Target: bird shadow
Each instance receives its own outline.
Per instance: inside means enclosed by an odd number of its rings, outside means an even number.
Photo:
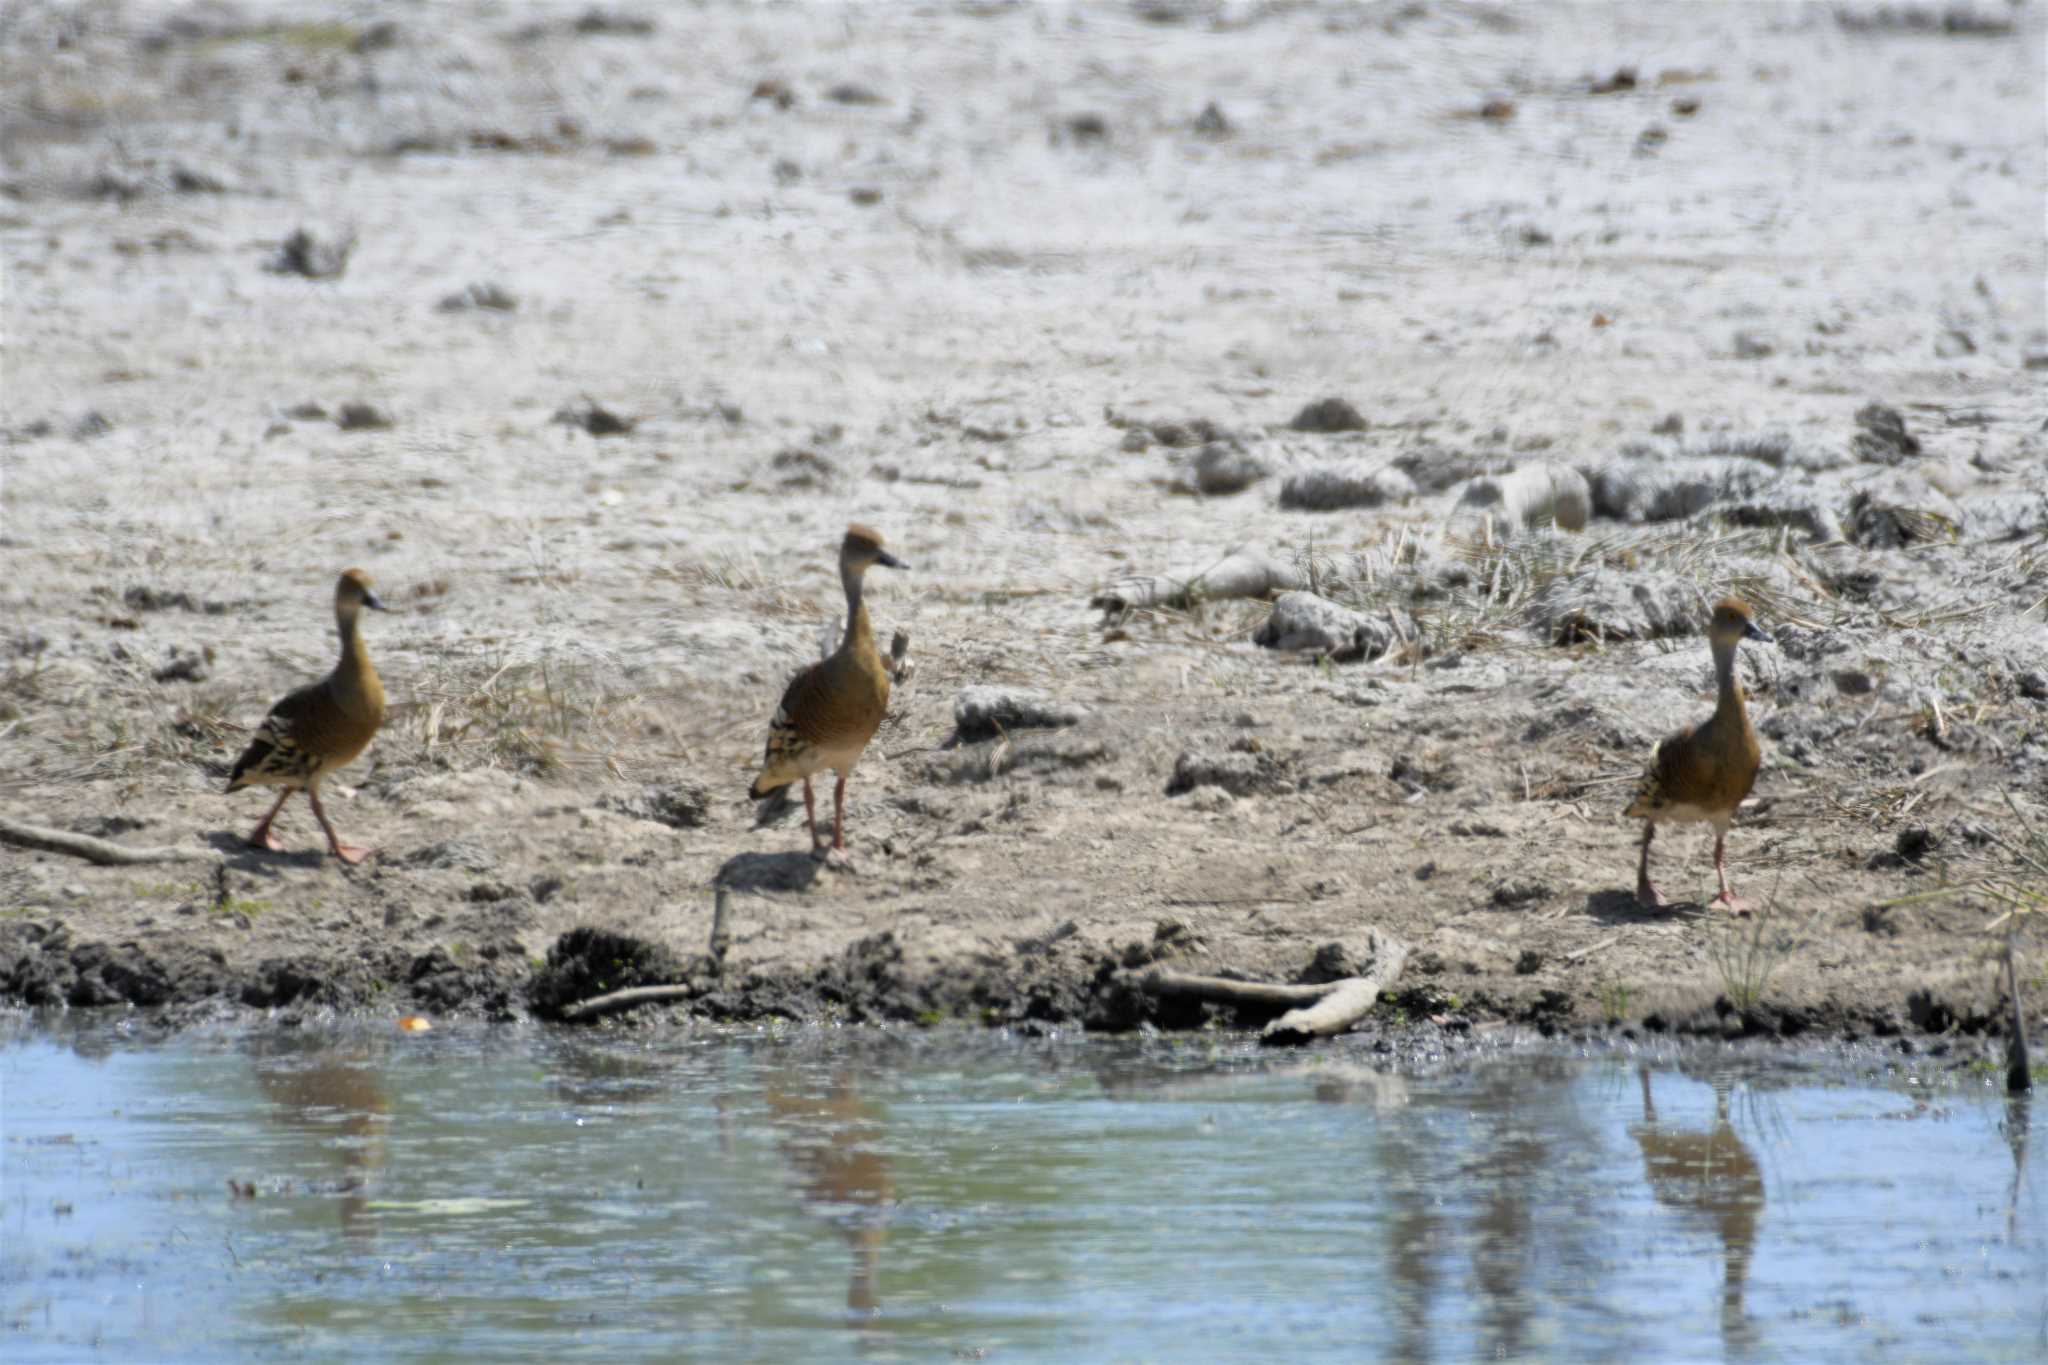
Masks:
[[[225,830],[207,831],[202,837],[209,847],[222,854],[225,865],[237,871],[275,876],[281,865],[309,869],[319,868],[328,856],[324,849],[315,848],[277,852],[253,846],[241,835]]]
[[[807,852],[790,851],[777,853],[740,853],[727,860],[721,867],[715,879],[716,884],[743,891],[802,891],[814,886],[824,863]]]
[[[1669,920],[1676,915],[1693,913],[1702,908],[1699,903],[1690,901],[1672,901],[1661,907],[1652,908],[1643,906],[1631,891],[1619,890],[1593,892],[1586,900],[1587,916],[1605,924],[1649,923]]]

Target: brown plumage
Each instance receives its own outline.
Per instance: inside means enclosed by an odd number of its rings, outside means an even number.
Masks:
[[[843,639],[832,655],[798,674],[789,684],[769,728],[762,770],[749,791],[756,800],[801,780],[815,855],[826,851],[817,831],[811,775],[829,768],[836,770],[832,852],[844,855],[843,816],[847,778],[884,717],[890,694],[890,670],[878,651],[863,598],[864,574],[873,565],[902,569],[909,567],[888,553],[878,532],[859,525],[850,525],[840,548],[840,572],[849,615]]]
[[[361,609],[386,610],[363,570],[349,569],[340,576],[335,589],[334,608],[342,649],[337,666],[323,679],[295,690],[272,706],[250,744],[234,765],[226,791],[233,792],[250,785],[274,785],[286,788],[249,837],[251,845],[279,852],[284,848],[271,829],[276,816],[293,791],[304,790],[335,856],[350,864],[358,863],[373,850],[342,844],[320,804],[318,787],[324,776],[354,760],[367,746],[384,719],[385,699],[381,681],[360,638],[357,624]]]
[[[1717,706],[1711,718],[1662,739],[1624,816],[1645,819],[1637,892],[1639,903],[1652,908],[1666,904],[1647,874],[1649,851],[1657,823],[1712,823],[1716,833],[1714,857],[1719,889],[1715,901],[1741,914],[1746,908],[1731,893],[1724,866],[1725,835],[1738,809],[1751,790],[1761,763],[1761,750],[1749,719],[1735,667],[1737,650],[1744,637],[1769,642],[1772,638],[1753,623],[1748,605],[1732,597],[1716,604],[1708,632],[1718,683]]]

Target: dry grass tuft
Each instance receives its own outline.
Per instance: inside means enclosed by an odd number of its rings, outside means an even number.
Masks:
[[[487,673],[469,670],[419,683],[411,700],[392,708],[385,735],[403,735],[416,744],[425,763],[446,767],[500,766],[533,776],[560,777],[589,771],[624,776],[618,756],[634,728],[639,694],[607,686],[606,670],[595,664],[562,662],[543,658],[534,664],[501,664]]]
[[[1297,562],[1317,591],[1346,606],[1366,612],[1399,606],[1413,613],[1434,646],[1467,649],[1527,647],[1535,644],[1527,629],[1532,603],[1554,584],[1566,584],[1602,569],[1629,573],[1660,572],[1689,584],[1699,599],[1701,620],[1714,600],[1729,593],[1747,598],[1767,621],[1818,624],[1840,614],[1817,576],[1795,556],[1783,530],[1731,528],[1678,523],[1599,534],[1541,531],[1500,537],[1484,522],[1478,529],[1401,527],[1387,533],[1379,543],[1343,561],[1309,549]]]

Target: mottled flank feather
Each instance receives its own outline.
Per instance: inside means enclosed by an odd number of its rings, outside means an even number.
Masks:
[[[300,735],[311,736],[324,709],[319,694],[327,687],[325,681],[300,688],[275,704],[232,769],[227,790],[233,792],[252,785],[281,785],[303,788],[326,767],[337,767],[356,756],[353,751],[343,760],[330,754],[324,763],[321,750],[301,742]]]

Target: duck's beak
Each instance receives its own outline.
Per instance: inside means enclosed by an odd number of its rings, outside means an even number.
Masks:
[[[1746,638],[1753,639],[1765,643],[1774,643],[1774,638],[1768,633],[1764,631],[1752,622],[1745,622],[1744,633]]]
[[[363,602],[365,606],[373,610],[387,612],[391,610],[374,592],[366,589],[363,595]]]
[[[886,551],[877,551],[875,562],[882,566],[902,570],[908,570],[910,566]]]

